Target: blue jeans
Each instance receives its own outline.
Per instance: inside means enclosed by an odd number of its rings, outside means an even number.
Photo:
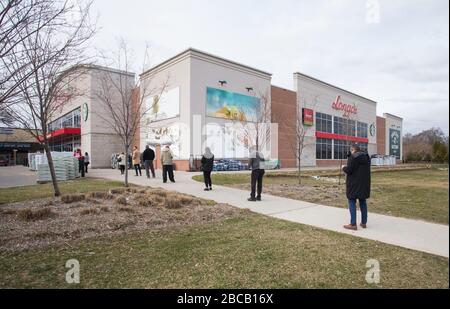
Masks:
[[[367,203],[365,199],[359,199],[359,204],[361,212],[361,223],[366,225],[367,221],[368,212],[367,207]],[[349,209],[351,217],[351,225],[356,225],[356,199],[349,199],[348,201],[349,205]]]

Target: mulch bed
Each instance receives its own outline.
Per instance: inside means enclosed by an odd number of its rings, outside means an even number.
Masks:
[[[70,246],[70,242],[74,240],[102,236],[110,236],[150,229],[163,229],[168,227],[198,224],[217,221],[237,216],[244,211],[225,204],[221,204],[187,195],[156,188],[116,188],[106,192],[93,192],[85,194],[74,194],[63,196],[59,198],[50,198],[3,205],[0,208],[0,250],[17,251],[63,244]]]

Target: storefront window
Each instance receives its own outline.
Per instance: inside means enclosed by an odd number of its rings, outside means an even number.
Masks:
[[[332,140],[330,139],[317,138],[316,143],[316,159],[332,159]]]
[[[352,141],[340,140],[334,140],[334,159],[347,159],[347,155],[350,150],[351,142]]]
[[[62,128],[66,128],[70,127],[73,128],[77,128],[81,127],[81,108],[78,108],[74,110],[51,122],[48,126],[48,131],[51,132]]]
[[[367,123],[359,122],[358,120],[357,125],[357,136],[360,137],[367,138],[368,136],[368,127]]]
[[[334,133],[337,134],[349,136],[356,136],[356,122],[357,121],[339,117],[334,116]]]
[[[81,147],[81,141],[80,137],[76,136],[72,136],[64,138],[61,139],[53,140],[50,145],[52,151],[60,151],[71,152]]]
[[[316,112],[316,131],[321,132],[333,133],[332,132],[332,116],[327,114]]]
[[[360,147],[361,151],[366,152],[368,152],[368,143],[358,143],[359,147]]]

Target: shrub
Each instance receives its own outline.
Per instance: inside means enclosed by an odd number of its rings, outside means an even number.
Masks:
[[[13,209],[5,209],[1,210],[1,213],[6,215],[15,214],[17,213],[17,211]]]
[[[124,193],[126,188],[113,188],[109,190],[109,193],[112,194],[120,194]]]
[[[95,199],[91,197],[87,199],[86,202],[94,204],[101,204],[101,201]]]
[[[118,196],[120,197],[117,197],[115,201],[116,201],[117,204],[123,205],[127,205],[127,201],[126,197],[122,196]]]
[[[167,197],[165,201],[165,207],[169,209],[174,209],[181,208],[182,206],[182,204],[179,198],[175,195],[171,195]]]
[[[82,215],[88,215],[90,214],[95,215],[100,213],[99,209],[95,208],[87,208],[80,211],[81,216]]]
[[[136,193],[137,191],[137,189],[136,188],[124,187],[120,187],[118,188],[113,188],[109,190],[109,193],[112,194],[122,194],[127,192],[130,193]]]
[[[141,206],[146,207],[150,207],[155,206],[159,203],[157,203],[152,199],[148,196],[141,196],[136,200],[138,205]]]
[[[153,189],[155,190],[151,190],[149,194],[156,196],[165,197],[169,196],[168,195],[168,192],[166,190],[162,189]]]
[[[126,188],[126,192],[133,193],[137,193],[138,191],[138,189],[130,187],[128,188]]]
[[[78,204],[74,204],[69,207],[69,208],[73,209],[74,208],[84,207],[85,206],[81,203],[76,203]]]
[[[87,197],[91,198],[106,199],[111,199],[113,197],[111,193],[110,195],[108,192],[97,191],[95,192],[91,192],[87,194]]]
[[[38,209],[34,211],[29,208],[19,210],[17,214],[20,219],[27,221],[41,220],[46,219],[50,217],[54,214],[51,210],[51,209],[47,207],[45,208]]]
[[[155,204],[159,204],[160,205],[165,203],[166,198],[158,195],[153,195],[149,196],[150,200],[151,198],[152,200]]]
[[[109,212],[109,208],[107,206],[103,206],[99,208],[101,209],[100,210],[104,212]]]
[[[134,212],[134,209],[130,207],[124,207],[122,206],[118,208],[119,211],[124,212],[130,212],[128,213]]]
[[[61,201],[65,203],[71,203],[81,201],[85,199],[85,195],[83,194],[66,194],[68,195],[64,195],[61,197]]]

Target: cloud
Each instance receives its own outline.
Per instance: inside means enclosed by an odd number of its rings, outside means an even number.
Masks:
[[[449,2],[438,0],[379,0],[380,23],[367,23],[366,1],[356,0],[328,0],[308,1],[290,0],[278,1],[262,0],[230,1],[184,0],[161,1],[157,0],[130,0],[124,5],[123,1],[96,0],[94,9],[100,13],[100,23],[102,30],[96,38],[96,47],[109,49],[114,48],[115,37],[123,36],[136,51],[136,63],[141,61],[140,55],[147,41],[152,45],[151,58],[154,65],[189,47],[193,47],[273,73],[273,84],[292,89],[293,83],[292,72],[299,71],[374,100],[378,102],[378,114],[385,112],[397,114],[405,119],[405,128],[413,132],[433,126],[438,126],[448,133],[449,33]],[[422,107],[433,104],[432,112]]]

